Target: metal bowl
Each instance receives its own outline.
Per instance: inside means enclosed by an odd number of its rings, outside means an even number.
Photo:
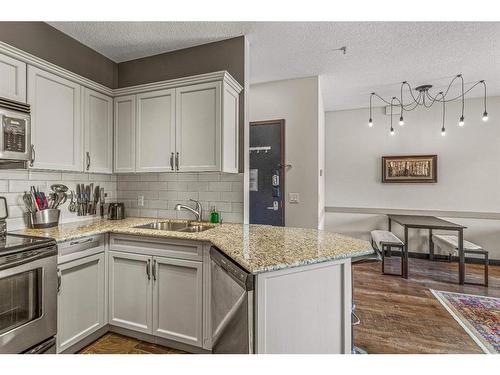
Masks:
[[[38,229],[45,228],[56,227],[59,223],[60,213],[60,209],[47,209],[29,214],[30,222],[30,227]]]

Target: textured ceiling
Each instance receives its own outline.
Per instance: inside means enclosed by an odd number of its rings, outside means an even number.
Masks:
[[[316,75],[322,76],[322,89],[326,110],[334,110],[367,107],[370,91],[376,91],[385,96],[399,95],[399,82],[406,80],[413,84],[432,83],[438,88],[444,88],[452,75],[463,72],[466,82],[482,79],[487,80],[489,95],[500,95],[500,23],[450,22],[431,23],[427,22],[310,22],[49,22],[55,27],[113,60],[119,62],[247,34],[250,44],[251,83],[255,83]],[[347,55],[332,50],[347,45]],[[482,93],[479,89],[473,91],[478,96]]]

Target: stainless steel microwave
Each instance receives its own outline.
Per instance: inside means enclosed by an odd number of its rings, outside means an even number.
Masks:
[[[30,105],[0,98],[0,169],[25,169],[32,157],[31,136]]]

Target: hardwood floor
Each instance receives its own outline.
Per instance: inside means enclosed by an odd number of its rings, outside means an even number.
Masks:
[[[357,307],[357,314],[361,320],[361,325],[355,327],[354,336],[356,345],[372,353],[483,353],[463,329],[434,297],[429,289],[500,297],[500,266],[490,266],[489,288],[472,285],[458,285],[458,264],[410,258],[409,265],[410,274],[407,280],[397,276],[382,275],[380,269],[382,263],[369,263],[353,265],[354,300]],[[482,282],[483,266],[466,264],[466,281]],[[397,258],[393,257],[390,261],[395,272],[399,266]]]
[[[149,343],[114,333],[107,333],[91,344],[80,351],[79,354],[185,354],[185,352],[175,349]]]

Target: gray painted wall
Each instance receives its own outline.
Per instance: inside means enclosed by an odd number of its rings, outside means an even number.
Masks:
[[[43,22],[0,22],[0,40],[22,50],[52,63],[110,88],[116,88],[118,83],[118,66],[116,63],[67,35],[47,24]]]

